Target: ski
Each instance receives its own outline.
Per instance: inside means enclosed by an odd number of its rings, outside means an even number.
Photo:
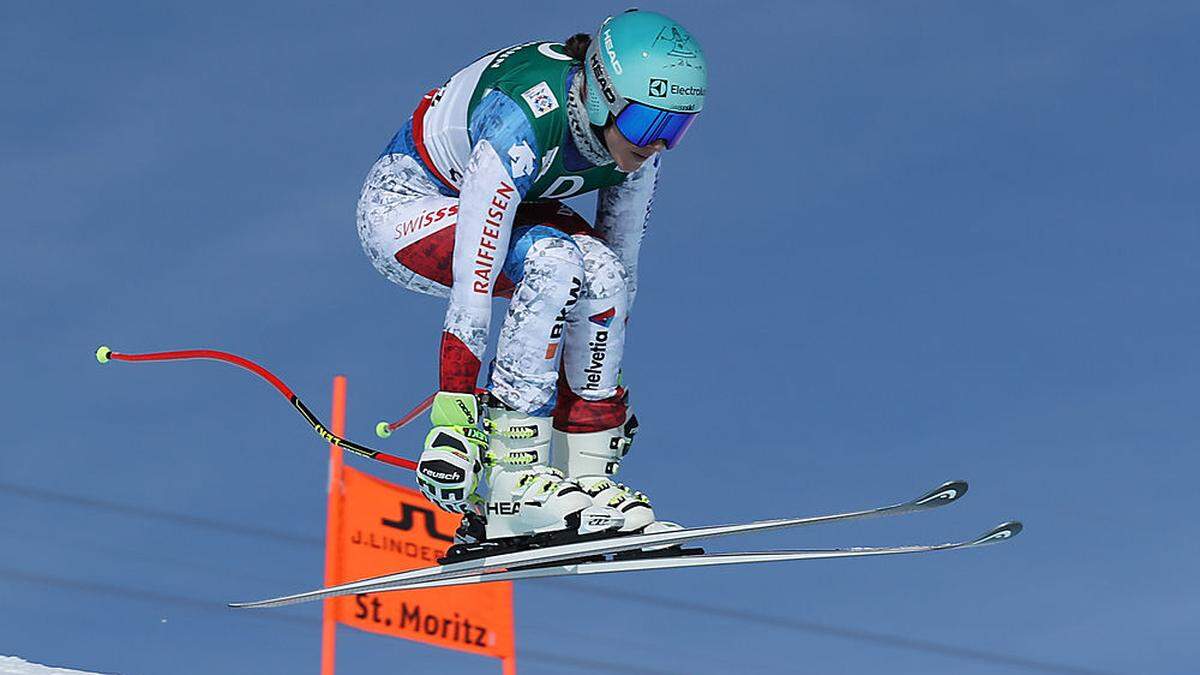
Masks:
[[[1020,522],[1010,521],[1001,524],[974,539],[933,545],[912,545],[885,547],[860,547],[836,549],[783,550],[712,553],[703,555],[639,558],[623,560],[592,561],[548,566],[520,567],[504,571],[485,572],[452,578],[410,582],[372,589],[374,593],[541,578],[624,572],[805,560],[830,559],[922,553],[972,548],[1000,543],[1016,536],[1024,528]]]
[[[545,564],[591,556],[616,553],[649,547],[666,547],[710,538],[835,522],[843,522],[923,511],[954,503],[966,493],[968,485],[964,480],[946,482],[915,499],[887,506],[843,513],[805,517],[766,520],[737,524],[697,527],[646,534],[623,535],[556,545],[544,548],[498,554],[411,570],[265,600],[229,604],[235,608],[255,608],[276,607],[328,598],[376,591],[383,588],[422,581],[457,579],[488,572]]]

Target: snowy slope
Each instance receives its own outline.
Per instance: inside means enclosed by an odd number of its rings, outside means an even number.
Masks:
[[[100,675],[92,672],[45,666],[28,662],[16,657],[0,656],[0,675]]]

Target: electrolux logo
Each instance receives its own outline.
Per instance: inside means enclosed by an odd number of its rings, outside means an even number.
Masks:
[[[654,78],[649,79],[649,96],[656,97],[667,97],[668,83],[667,79]]]

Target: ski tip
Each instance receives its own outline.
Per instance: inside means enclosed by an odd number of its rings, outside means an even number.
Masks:
[[[1023,529],[1023,524],[1018,521],[1008,521],[993,528],[970,543],[970,546],[977,546],[988,545],[1001,542],[1012,538],[1018,535]]]
[[[270,601],[246,601],[244,602],[233,602],[227,603],[227,607],[234,609],[248,609],[257,608],[269,605]]]
[[[385,421],[381,421],[377,423],[375,430],[376,434],[379,438],[388,438],[392,433],[389,423]]]
[[[951,480],[928,492],[914,501],[913,504],[917,506],[926,506],[933,507],[945,505],[956,501],[964,495],[968,489],[968,483],[963,480]]]
[[[285,606],[300,603],[314,598],[317,594],[313,592],[307,592],[298,594],[251,601],[235,602],[227,603],[227,606],[234,609],[252,609],[269,608]]]
[[[110,348],[106,346],[99,346],[95,353],[95,357],[100,364],[104,364],[109,362],[112,352]]]

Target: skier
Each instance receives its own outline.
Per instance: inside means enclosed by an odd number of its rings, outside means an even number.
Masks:
[[[493,541],[542,533],[608,530],[653,532],[679,527],[657,519],[647,496],[612,480],[637,428],[619,377],[628,315],[636,293],[638,251],[651,206],[662,151],[675,146],[701,110],[706,88],[706,63],[699,45],[680,24],[658,13],[632,10],[605,20],[594,36],[575,34],[564,43],[531,42],[488,53],[427,94],[372,167],[358,203],[358,229],[364,250],[382,275],[408,289],[449,298],[440,347],[440,383],[416,477],[423,493],[444,510],[465,514],[459,541]],[[492,296],[511,297],[488,375],[487,395],[476,396],[476,384],[488,339]],[[599,190],[594,226],[558,200]]]

